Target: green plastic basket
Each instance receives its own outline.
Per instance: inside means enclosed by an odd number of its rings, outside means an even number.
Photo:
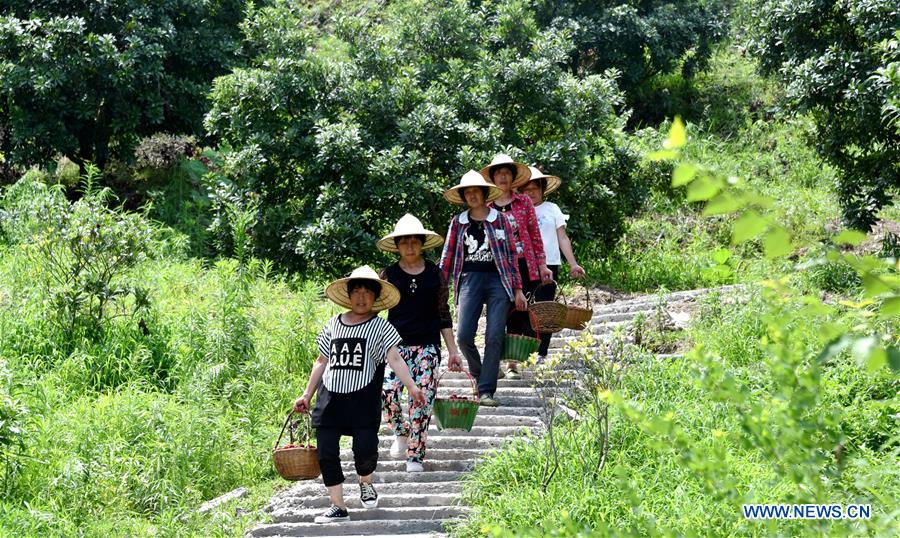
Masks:
[[[474,379],[469,373],[461,370],[447,370],[447,371],[464,372],[472,383],[472,396],[458,396],[453,394],[449,397],[437,397],[434,402],[433,413],[439,430],[450,429],[459,429],[471,432],[480,404]],[[441,378],[445,372],[436,380],[435,389],[436,394]]]
[[[540,339],[524,335],[506,333],[505,338],[502,360],[519,361],[526,361],[532,353],[536,352],[540,345]],[[540,325],[537,317],[533,312],[527,311],[531,319],[532,325],[536,332],[540,333]],[[511,310],[509,316],[515,311]]]

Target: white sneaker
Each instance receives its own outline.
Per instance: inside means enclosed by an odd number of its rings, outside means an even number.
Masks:
[[[419,462],[407,461],[406,466],[406,471],[409,473],[419,472],[423,472],[424,468],[423,464]]]
[[[404,436],[395,436],[394,440],[390,448],[390,455],[394,458],[398,458],[405,457],[407,452],[408,444],[408,437]]]

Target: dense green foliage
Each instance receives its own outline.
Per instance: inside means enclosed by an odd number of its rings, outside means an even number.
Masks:
[[[202,118],[207,108],[205,97],[215,76],[225,73],[236,64],[240,39],[238,24],[243,16],[243,0],[207,1],[163,0],[151,2],[124,0],[103,3],[38,0],[25,2],[18,1],[0,2],[0,153],[15,166],[42,165],[59,152],[79,161],[90,160],[103,167],[111,156],[129,158],[138,137],[161,131],[202,134]]]
[[[727,28],[725,3],[714,0],[684,0],[661,2],[644,0],[628,2],[618,0],[565,2],[545,0],[535,4],[536,20],[543,31],[571,35],[573,46],[568,57],[569,70],[576,73],[603,73],[612,68],[622,75],[618,79],[621,88],[625,91],[628,103],[634,110],[639,122],[658,122],[665,118],[659,114],[659,95],[654,92],[653,78],[662,75],[676,73],[688,79],[707,68],[714,44],[725,37]]]
[[[756,3],[750,48],[758,58],[762,72],[778,76],[785,85],[786,101],[791,108],[812,114],[818,130],[816,146],[824,157],[840,170],[838,190],[845,220],[853,226],[866,230],[876,222],[878,210],[892,201],[900,186],[900,117],[896,115],[898,43],[895,33],[900,25],[900,13],[894,0],[864,0],[807,2],[803,0],[761,0]]]
[[[611,358],[627,363],[622,389],[610,397],[611,432],[609,460],[600,476],[586,473],[582,461],[597,457],[597,444],[587,421],[562,421],[555,427],[561,467],[545,493],[541,491],[542,470],[548,457],[547,439],[518,443],[477,469],[465,496],[479,511],[460,531],[459,536],[587,536],[598,535],[671,536],[675,535],[754,536],[885,535],[897,526],[896,504],[900,490],[895,462],[900,452],[894,415],[899,409],[897,375],[883,368],[871,374],[846,355],[820,364],[814,358],[827,342],[827,335],[808,328],[819,318],[811,307],[792,302],[783,303],[774,296],[756,296],[747,304],[723,306],[719,296],[707,300],[699,323],[692,332],[698,351],[674,362],[656,360],[650,355],[633,352]],[[741,503],[872,503],[871,521],[753,521],[743,518]],[[845,328],[852,324],[853,316],[836,310],[830,321]],[[611,359],[580,353],[574,355],[592,360]]]
[[[179,535],[236,535],[255,520],[225,515],[224,519],[190,516],[200,503],[241,485],[254,485],[254,502],[261,502],[272,490],[266,479],[275,478],[268,451],[283,417],[314,359],[313,337],[333,308],[319,301],[319,285],[270,278],[270,266],[254,260],[222,260],[211,266],[183,257],[183,241],[148,221],[143,214],[109,208],[100,192],[90,190],[73,204],[33,173],[6,189],[0,202],[0,438],[0,534],[20,536]],[[72,279],[60,282],[55,276],[66,274]]]
[[[258,203],[258,217],[253,233],[258,251],[294,269],[337,274],[374,255],[374,240],[403,213],[410,210],[440,230],[454,211],[439,195],[470,168],[482,168],[499,149],[567,178],[560,198],[574,214],[569,228],[582,240],[609,244],[618,236],[624,217],[634,211],[642,197],[638,156],[620,144],[622,120],[614,111],[623,101],[614,79],[604,75],[574,76],[563,67],[574,46],[564,34],[538,31],[534,12],[520,2],[503,2],[475,8],[458,1],[401,3],[375,17],[345,17],[334,20],[334,35],[321,36],[315,27],[304,26],[306,11],[284,4],[254,10],[246,25],[250,49],[258,51],[251,67],[217,79],[207,128],[235,148],[232,158],[241,164],[223,194],[241,204]]]
[[[593,386],[577,377],[576,394],[599,392],[601,398],[563,397],[580,416],[553,422],[554,434],[534,443],[522,443],[478,469],[466,494],[479,510],[459,534],[522,535],[522,527],[531,527],[530,535],[576,536],[590,533],[663,536],[690,534],[700,528],[713,535],[750,535],[889,534],[897,525],[896,503],[900,490],[894,463],[900,454],[900,440],[896,428],[900,363],[896,318],[900,311],[900,265],[896,259],[829,250],[819,261],[846,263],[860,278],[862,286],[848,290],[850,300],[826,301],[803,272],[780,273],[757,288],[749,287],[725,304],[717,293],[707,299],[694,333],[695,349],[671,364],[661,363],[638,345],[630,346],[573,347],[569,357],[599,370],[605,364],[625,370],[622,388]],[[732,243],[739,246],[758,236],[767,259],[788,256],[801,241],[785,230],[772,203],[735,178],[728,180],[713,171],[681,158],[687,138],[683,125],[675,121],[662,149],[650,158],[680,160],[673,172],[673,186],[687,186],[687,200],[705,201],[704,215],[739,213],[731,228]],[[743,503],[869,503],[873,511],[871,518],[853,521],[757,521],[743,517]],[[600,471],[585,467],[605,445],[589,417],[614,413],[608,461]],[[859,245],[865,235],[847,230],[833,238],[836,244]],[[556,485],[547,484],[544,468],[553,460],[560,460]],[[551,375],[564,375],[550,363]],[[517,483],[513,491],[501,485]]]

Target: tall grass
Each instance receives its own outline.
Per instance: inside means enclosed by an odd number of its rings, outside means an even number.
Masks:
[[[0,500],[0,535],[53,536],[238,535],[255,522],[259,514],[236,516],[232,505],[206,517],[191,514],[203,502],[241,485],[252,488],[247,505],[257,509],[278,484],[269,453],[282,418],[300,391],[316,353],[314,337],[334,308],[321,300],[320,284],[273,276],[270,266],[256,260],[206,262],[181,256],[178,249],[166,249],[126,270],[122,281],[140,283],[143,296],[119,296],[110,303],[95,332],[65,332],[52,316],[55,307],[41,281],[41,259],[28,255],[27,226],[22,241],[0,243],[0,411],[4,422],[0,434],[3,496]],[[138,299],[147,305],[135,315],[124,315]]]
[[[897,527],[900,484],[895,463],[900,452],[894,416],[900,407],[897,396],[900,383],[888,369],[868,373],[845,355],[817,368],[814,359],[825,343],[811,322],[814,316],[790,314],[792,322],[780,328],[768,323],[782,315],[781,308],[755,296],[746,304],[726,304],[710,298],[693,335],[699,350],[680,361],[660,361],[648,356],[628,366],[620,395],[613,397],[610,451],[605,469],[597,479],[581,472],[582,453],[595,450],[585,423],[563,421],[555,426],[561,461],[558,474],[545,492],[541,490],[541,472],[548,457],[546,439],[523,440],[481,464],[466,485],[465,498],[475,509],[474,516],[457,530],[458,536],[573,536],[606,535],[655,536],[888,535]],[[814,502],[829,503],[871,503],[874,517],[861,521],[751,521],[743,518],[742,503]],[[792,358],[785,357],[779,343],[789,334]],[[820,477],[823,491],[805,478],[808,472]],[[806,417],[807,424],[793,423],[793,416]],[[829,322],[839,324],[849,321],[840,315]]]

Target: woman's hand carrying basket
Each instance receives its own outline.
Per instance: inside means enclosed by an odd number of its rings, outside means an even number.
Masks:
[[[576,330],[583,330],[592,318],[593,312],[588,286],[585,286],[586,300],[586,308],[567,305],[567,313],[562,325],[565,328]]]
[[[528,359],[531,354],[537,351],[540,345],[540,339],[534,337],[523,335],[506,333],[505,338],[502,360],[523,361]],[[539,333],[543,327],[535,314],[530,310],[527,311],[531,320],[532,327]],[[516,311],[511,309],[510,315]]]
[[[528,306],[528,311],[534,314],[539,322],[541,331],[545,333],[552,333],[560,331],[563,327],[567,314],[568,308],[566,304],[561,303],[556,300],[548,301],[536,301]],[[537,287],[532,295],[532,298],[536,297],[538,289],[551,283],[555,285],[556,283],[552,281],[548,283],[542,283]],[[538,332],[538,327],[533,323],[533,329]]]
[[[317,448],[312,443],[312,430],[309,415],[305,415],[301,419],[291,422],[295,412],[292,408],[287,417],[273,449],[273,459],[276,470],[284,479],[294,481],[298,480],[315,479],[320,475],[320,468],[317,457]],[[280,447],[279,446],[286,428],[289,432],[290,444]],[[294,443],[295,431],[299,428],[303,430],[297,434],[297,444]]]
[[[448,372],[464,372],[472,384],[472,396],[459,396],[454,393],[447,397],[436,397],[433,408],[433,412],[439,430],[450,429],[459,429],[471,431],[480,405],[477,388],[474,379],[469,372],[461,370],[447,370],[440,375],[435,384],[435,392],[436,394],[441,378]]]

